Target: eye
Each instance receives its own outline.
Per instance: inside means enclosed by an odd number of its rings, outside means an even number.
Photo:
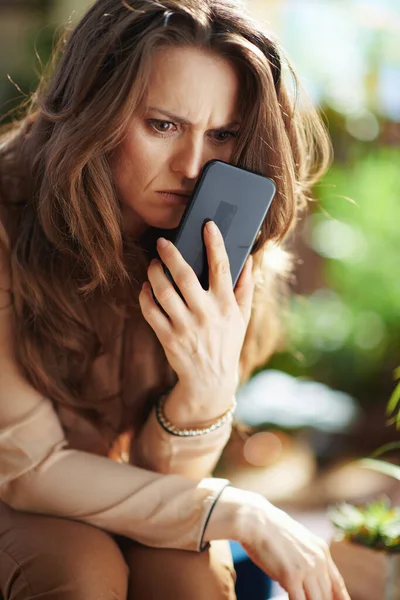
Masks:
[[[161,120],[153,119],[149,119],[147,122],[154,131],[160,135],[169,133],[177,126],[172,122]]]
[[[213,136],[216,142],[216,143],[221,144],[225,143],[231,139],[233,139],[237,138],[238,134],[237,132],[229,131],[225,131],[221,130],[223,131],[218,131],[214,132]]]

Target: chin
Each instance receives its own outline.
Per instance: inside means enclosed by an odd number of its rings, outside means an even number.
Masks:
[[[149,227],[160,229],[173,229],[178,227],[180,223],[182,218],[182,214],[178,214],[174,216],[172,215],[168,218],[150,219],[146,222]]]

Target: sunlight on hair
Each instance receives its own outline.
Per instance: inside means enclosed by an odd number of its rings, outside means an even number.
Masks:
[[[278,274],[283,274],[289,272],[291,269],[291,261],[290,254],[281,246],[274,242],[270,241],[265,247],[263,253],[263,266],[268,270],[270,270]]]

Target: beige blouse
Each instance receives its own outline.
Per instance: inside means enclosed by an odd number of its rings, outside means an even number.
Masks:
[[[230,482],[212,477],[212,471],[231,433],[231,425],[227,424],[208,435],[192,438],[182,438],[170,435],[158,424],[153,409],[143,427],[131,438],[121,437],[110,451],[94,427],[87,421],[62,407],[55,407],[49,398],[44,397],[26,380],[17,362],[14,338],[14,314],[12,300],[12,282],[7,234],[0,220],[0,499],[15,509],[76,519],[130,538],[146,545],[199,551],[206,547],[202,539],[209,515],[220,494]],[[87,386],[102,397],[117,390],[120,364],[124,361],[124,410],[133,410],[157,380],[157,372],[152,360],[155,340],[148,325],[144,323],[127,332],[124,346],[121,335],[112,356],[104,355],[96,360]],[[108,410],[117,423],[121,416],[121,408],[117,403]]]

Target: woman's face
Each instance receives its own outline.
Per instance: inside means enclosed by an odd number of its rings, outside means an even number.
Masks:
[[[112,156],[111,167],[124,218],[124,230],[137,237],[149,226],[168,229],[178,227],[190,194],[204,164],[212,158],[230,162],[240,122],[238,111],[239,79],[233,66],[226,60],[216,55],[189,47],[171,48],[164,47],[158,50],[153,59],[146,102],[133,117],[125,138]],[[187,196],[172,196],[161,192],[176,191]]]

